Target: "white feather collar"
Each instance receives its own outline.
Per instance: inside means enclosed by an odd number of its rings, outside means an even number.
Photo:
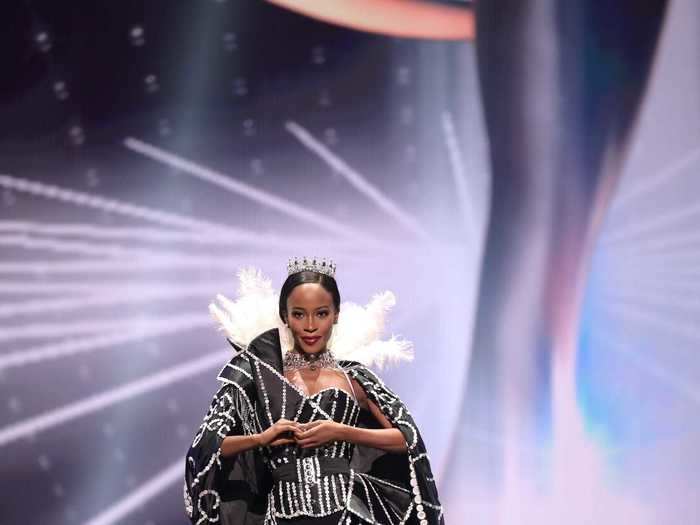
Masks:
[[[386,314],[395,303],[395,298],[392,292],[386,291],[374,295],[368,304],[364,307],[351,302],[341,302],[340,313],[328,346],[339,360],[345,359],[358,361],[368,366],[376,366],[380,368],[387,363],[413,360],[412,343],[392,335],[387,341],[378,339],[383,333]],[[241,269],[238,273],[239,280],[238,297],[234,302],[219,293],[216,298],[218,302],[209,304],[210,312],[230,341],[244,348],[258,335],[273,328],[278,328],[283,353],[292,348],[293,344],[290,331],[284,325],[278,314],[279,293],[273,290],[270,279],[266,278],[259,269],[251,267]]]

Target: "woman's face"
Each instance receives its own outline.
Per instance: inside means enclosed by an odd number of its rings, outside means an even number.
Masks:
[[[306,353],[316,353],[325,349],[332,332],[333,325],[337,320],[338,314],[334,306],[331,294],[318,283],[304,283],[294,287],[287,299],[287,323],[292,332],[296,348]]]

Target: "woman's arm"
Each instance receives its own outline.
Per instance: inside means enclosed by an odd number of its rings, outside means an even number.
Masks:
[[[340,432],[341,440],[350,442],[359,445],[363,445],[384,450],[389,452],[402,453],[407,452],[407,447],[405,439],[402,433],[397,428],[391,428],[373,429],[354,427],[346,425],[342,425]]]
[[[391,423],[381,411],[377,405],[368,398],[364,390],[354,378],[352,381],[355,393],[357,394],[358,402],[362,408],[370,411],[374,418],[380,425],[382,429],[370,429],[347,426],[342,431],[345,440],[360,445],[364,445],[392,452],[406,452],[407,448],[406,442],[404,436],[398,429],[393,427]]]
[[[287,444],[295,444],[295,440],[288,434],[286,438],[283,433],[291,433],[298,429],[299,423],[285,419],[281,419],[261,433],[249,435],[242,435],[228,436],[223,439],[220,446],[221,455],[225,458],[230,457],[245,451],[255,448],[267,446],[277,446]]]
[[[296,443],[300,448],[315,448],[332,441],[345,441],[360,445],[364,445],[390,452],[402,453],[407,451],[406,442],[401,432],[395,428],[368,429],[355,427],[328,420],[318,420],[301,426],[295,433]]]
[[[369,446],[382,449],[391,452],[406,452],[407,448],[406,442],[402,433],[391,424],[374,402],[367,398],[364,391],[354,379],[355,391],[358,392],[360,402],[362,406],[370,411],[375,419],[382,427],[381,429],[370,429],[347,426],[343,430],[344,440],[357,444]]]
[[[260,433],[246,436],[244,435],[228,436],[224,438],[220,446],[221,456],[227,458],[260,446]]]
[[[376,404],[368,398],[364,390],[356,380],[352,379],[353,390],[357,395],[357,402],[364,409],[369,410],[382,429],[371,429],[355,427],[331,421],[321,420],[302,425],[295,433],[296,441],[301,448],[317,447],[327,442],[336,440],[341,441],[347,441],[359,445],[363,445],[384,450],[390,452],[402,453],[407,451],[406,441],[401,431],[393,427],[391,423],[384,415]]]

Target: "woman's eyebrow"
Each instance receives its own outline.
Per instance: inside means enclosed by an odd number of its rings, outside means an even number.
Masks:
[[[292,306],[292,310],[299,310],[306,311],[303,307],[297,306]],[[325,308],[329,308],[329,305],[325,305],[315,308],[315,310],[319,310]]]

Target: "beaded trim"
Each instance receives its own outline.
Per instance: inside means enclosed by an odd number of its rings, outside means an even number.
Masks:
[[[304,271],[311,271],[324,274],[333,277],[335,276],[336,266],[335,262],[330,259],[325,258],[311,257],[302,256],[304,257],[295,257],[289,258],[287,266],[288,275]]]
[[[272,373],[278,378],[287,386],[291,388],[299,394],[303,398],[304,402],[308,402],[313,407],[322,415],[327,419],[329,419],[329,415],[314,401],[312,399],[316,394],[308,396],[300,389],[281,374],[272,366],[268,363],[262,360],[246,349],[246,354],[253,359],[257,370],[259,369],[259,365],[261,365]],[[264,397],[267,393],[264,387],[264,383],[261,379],[261,387]],[[299,407],[299,412],[300,414],[303,403]]]
[[[320,475],[315,464],[318,458],[310,457],[297,461],[299,481],[290,481],[282,480],[276,481],[273,487],[269,501],[272,515],[278,518],[290,519],[302,516],[320,517],[329,515],[345,508],[345,503],[347,499],[347,491],[350,486],[347,482],[348,474],[336,473]],[[303,461],[308,461],[308,466],[303,465]]]
[[[386,393],[377,391],[376,385],[362,380],[357,371],[352,367],[347,371],[361,384],[369,397],[379,404],[382,411],[393,416],[389,418],[393,423],[411,431],[411,439],[407,444],[409,455],[409,471],[411,490],[413,500],[405,518],[402,523],[411,515],[414,503],[417,517],[420,525],[428,525],[427,516],[425,512],[426,507],[439,512],[440,517],[442,513],[442,506],[423,501],[422,493],[418,484],[414,463],[422,459],[428,459],[427,452],[415,455],[410,452],[416,447],[418,440],[418,433],[416,428],[410,423],[404,419],[400,419],[404,414],[403,406],[399,411],[397,415],[393,415],[393,410],[388,404],[394,402],[399,398],[384,384],[382,380],[369,370],[365,369],[368,374],[384,389]],[[408,417],[412,417],[407,407],[405,413]]]

